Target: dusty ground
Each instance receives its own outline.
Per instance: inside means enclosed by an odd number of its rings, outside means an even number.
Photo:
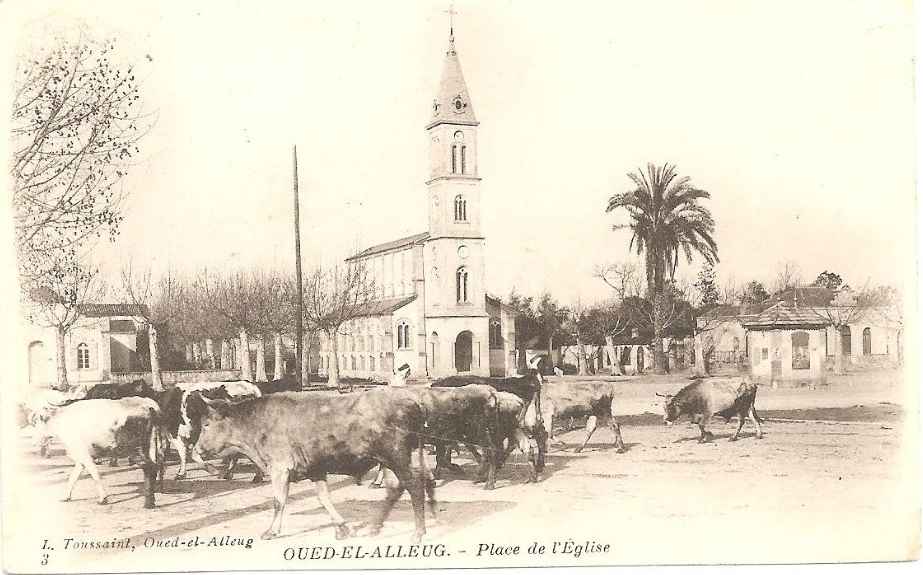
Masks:
[[[624,404],[640,406],[621,420],[628,453],[618,454],[611,448],[611,430],[601,428],[581,455],[572,452],[584,434],[580,428],[562,435],[565,444],[553,448],[541,483],[526,485],[527,469],[521,455],[501,471],[497,489],[489,493],[462,476],[439,482],[439,522],[428,526],[427,543],[446,545],[442,558],[346,561],[339,566],[453,566],[468,558],[489,565],[628,563],[755,562],[862,560],[906,557],[916,546],[915,484],[904,463],[909,451],[904,422],[915,417],[898,403],[900,387],[879,374],[862,386],[858,378],[820,390],[761,390],[758,402],[763,418],[819,421],[766,421],[764,439],[756,441],[749,423],[740,441],[727,442],[735,424],[714,424],[715,442],[698,445],[696,428],[686,423],[667,428],[653,412],[652,392],[678,388],[684,382],[676,377],[652,383],[625,382]],[[98,507],[92,482],[85,477],[78,483],[73,503],[59,503],[71,465],[59,450],[50,459],[40,459],[25,439],[19,440],[25,471],[14,477],[18,523],[12,548],[29,568],[37,568],[44,537],[57,549],[49,554],[49,567],[62,572],[92,560],[99,568],[257,568],[324,568],[338,565],[323,561],[285,561],[282,554],[289,546],[407,544],[412,526],[409,501],[404,496],[379,537],[337,541],[308,481],[294,486],[282,537],[266,543],[258,539],[271,517],[270,486],[250,484],[251,473],[245,470],[235,481],[218,480],[197,469],[184,482],[167,481],[154,511],[143,510],[139,489],[142,474],[138,469],[100,467],[114,503]],[[334,476],[333,499],[341,514],[355,525],[370,517],[383,492]],[[254,537],[252,548],[144,550],[144,541],[196,537]],[[129,536],[137,550],[112,552],[63,552],[63,537],[101,540]],[[552,544],[569,540],[610,545],[608,552],[573,554],[551,553]],[[500,558],[476,557],[481,544],[520,545],[519,554]],[[534,542],[547,546],[544,555],[529,555],[526,548]],[[469,477],[474,465],[459,457]]]

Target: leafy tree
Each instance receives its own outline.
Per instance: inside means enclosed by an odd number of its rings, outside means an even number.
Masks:
[[[689,264],[696,253],[706,262],[713,265],[718,262],[717,245],[713,237],[715,224],[710,211],[699,202],[710,197],[709,192],[694,187],[688,177],[678,177],[674,166],[667,164],[659,167],[649,163],[646,170],[628,174],[635,187],[627,192],[610,196],[606,212],[625,210],[630,222],[613,226],[614,230],[629,229],[632,233],[629,248],[644,256],[648,298],[652,304],[655,373],[665,373],[665,366],[662,339],[668,321],[668,308],[667,281],[674,279],[681,252]]]
[[[844,285],[844,282],[842,278],[839,274],[825,270],[817,276],[817,277],[811,285],[813,286],[826,288],[835,291],[839,290],[841,287],[848,289],[848,285]]]
[[[539,336],[541,332],[538,320],[535,316],[533,308],[533,297],[529,296],[523,296],[517,293],[514,288],[509,295],[507,303],[516,310],[515,328],[516,332],[517,358],[517,368],[522,372],[526,367],[526,348],[528,341]]]
[[[769,294],[761,282],[754,280],[744,285],[740,298],[741,303],[750,304],[759,304],[769,298]]]
[[[717,274],[712,264],[706,264],[699,272],[694,287],[698,291],[700,306],[704,308],[712,307],[718,304],[720,298],[717,283]]]
[[[549,369],[553,367],[551,363],[553,358],[552,353],[556,343],[560,344],[566,333],[564,324],[568,317],[569,313],[566,307],[562,306],[547,292],[543,292],[535,305],[534,314],[541,336],[547,343]]]

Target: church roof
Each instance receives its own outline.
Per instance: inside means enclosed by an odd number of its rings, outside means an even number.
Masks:
[[[365,304],[359,314],[361,316],[377,316],[389,314],[415,300],[417,296],[415,294],[403,297],[378,300]]]
[[[422,243],[429,238],[429,232],[423,232],[372,246],[346,259],[348,261],[359,259],[387,251],[395,250],[413,245]]]
[[[78,312],[85,317],[102,317],[125,316],[143,317],[148,314],[148,310],[147,306],[137,304],[119,303],[88,303],[78,305]]]
[[[437,94],[433,106],[433,117],[427,128],[443,123],[470,125],[478,125],[472,103],[468,93],[461,66],[454,44],[454,34],[450,32],[449,44],[443,66],[442,74]]]

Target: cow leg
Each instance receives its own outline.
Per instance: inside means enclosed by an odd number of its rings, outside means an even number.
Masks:
[[[74,467],[69,477],[66,493],[63,501],[70,501],[72,497],[72,493],[74,489],[75,485],[78,480],[84,469],[84,465],[78,462],[76,462]]]
[[[326,479],[314,481],[317,499],[325,509],[334,525],[335,529],[335,538],[338,540],[352,536],[352,532],[341,515],[337,511],[334,507],[331,500]]]
[[[144,462],[142,465],[144,476],[144,495],[145,499],[144,508],[151,509],[155,507],[155,483],[157,475],[157,464],[154,462]]]
[[[737,441],[737,440],[746,420],[747,412],[743,411],[737,414],[738,418],[738,424],[737,428],[735,432],[732,436],[729,441]]]
[[[586,446],[597,427],[597,418],[595,415],[591,415],[587,420],[586,429],[586,435],[582,445],[575,450],[576,453],[580,453]]]
[[[175,480],[181,480],[186,478],[187,452],[186,444],[181,438],[170,436],[170,442],[174,449],[177,451],[179,459],[179,468],[175,476]]]
[[[615,417],[609,417],[609,423],[614,435],[614,445],[618,453],[624,453],[626,449],[624,442],[621,435],[620,429],[620,425]]]
[[[193,461],[199,464],[208,472],[214,475],[219,476],[223,474],[221,470],[210,464],[205,461],[197,451],[192,450],[191,454]]]
[[[270,539],[278,536],[281,531],[282,519],[289,491],[290,483],[290,473],[288,469],[271,470],[271,480],[273,491],[273,505],[274,515],[269,529],[262,534],[262,539]]]
[[[713,435],[705,429],[710,420],[710,416],[702,416],[698,423],[700,430],[700,436],[699,443],[704,443],[712,439]]]
[[[105,491],[105,489],[96,465],[91,462],[89,464],[85,463],[84,464],[96,484],[99,497],[97,503],[101,505],[104,505],[108,503],[108,496]]]
[[[751,406],[749,410],[749,416],[751,420],[754,424],[756,428],[756,438],[761,440],[763,435],[761,429],[760,420],[755,410],[755,406]]]
[[[398,486],[386,485],[387,492],[383,503],[374,519],[369,531],[369,536],[375,536],[379,534],[385,520],[398,499],[399,499],[408,483],[412,483],[412,479],[408,477],[404,473],[405,477],[398,476]]]
[[[369,485],[369,488],[381,488],[384,477],[384,467],[380,462],[376,469],[376,474],[373,480]]]
[[[226,480],[232,480],[237,464],[239,457],[238,453],[233,455],[229,456],[225,459],[226,469],[225,467],[224,478]]]

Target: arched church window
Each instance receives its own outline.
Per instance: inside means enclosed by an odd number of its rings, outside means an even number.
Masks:
[[[452,146],[451,169],[451,173],[456,174],[457,173],[458,155],[458,145],[454,144]]]
[[[862,345],[863,355],[871,355],[872,342],[871,339],[871,332],[869,327],[865,327],[862,333],[863,341]]]
[[[792,357],[792,369],[810,369],[809,334],[803,331],[799,331],[791,333]]]
[[[398,349],[409,349],[411,340],[410,337],[410,326],[408,322],[402,320],[397,327],[397,345]]]
[[[501,322],[496,319],[490,321],[489,332],[489,343],[490,349],[502,349],[503,345],[503,341],[501,329]]]
[[[77,347],[77,365],[78,369],[90,369],[89,346],[85,343],[80,343]]]
[[[460,222],[467,221],[466,199],[461,195],[457,195],[454,202],[455,212],[455,221]]]
[[[466,173],[466,146],[462,144],[461,149],[461,173],[464,174]]]
[[[468,295],[468,273],[466,267],[459,267],[456,273],[456,282],[457,302],[462,303],[467,303],[469,300]]]

